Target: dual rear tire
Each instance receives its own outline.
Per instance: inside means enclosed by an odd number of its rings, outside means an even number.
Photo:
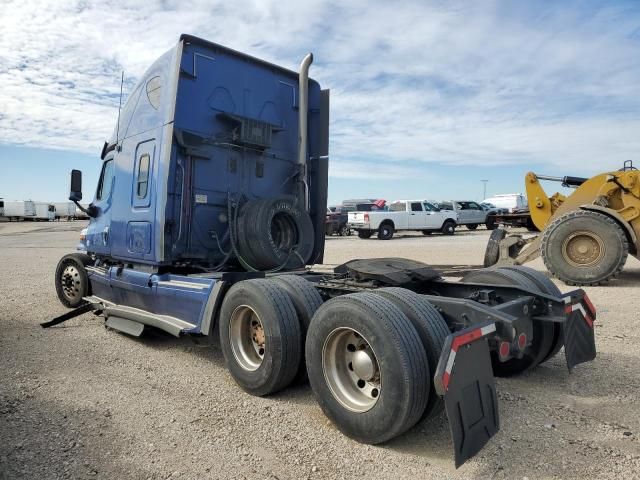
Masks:
[[[444,341],[449,332],[447,325],[437,310],[420,295],[402,288],[385,288],[374,291],[345,295],[323,302],[314,285],[300,277],[286,275],[267,279],[247,280],[234,285],[225,296],[220,315],[220,337],[223,354],[232,377],[246,392],[259,396],[277,392],[301,377],[306,379],[305,371],[320,407],[343,433],[361,442],[374,444],[386,441],[406,431],[423,418],[432,418],[443,410],[443,400],[436,394],[431,378],[436,368]]]

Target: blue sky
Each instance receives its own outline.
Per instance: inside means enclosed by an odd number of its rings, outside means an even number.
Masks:
[[[623,160],[640,158],[640,1],[538,1],[380,2],[355,0],[348,2],[307,1],[273,0],[227,2],[212,0],[113,0],[107,3],[87,1],[7,0],[0,21],[0,197],[57,201],[65,198],[70,168],[84,170],[86,201],[91,199],[99,169],[99,151],[116,122],[121,70],[125,70],[125,95],[151,62],[175,43],[180,33],[191,33],[294,69],[307,51],[315,52],[312,76],[332,92],[330,202],[357,197],[404,198],[408,197],[481,199],[483,179],[489,179],[487,194],[523,191],[523,175],[529,170],[554,175],[587,175],[621,166]]]

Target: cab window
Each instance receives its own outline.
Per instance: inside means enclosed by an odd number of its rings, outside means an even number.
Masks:
[[[100,200],[108,198],[110,194],[113,178],[113,159],[110,159],[104,162],[99,181],[98,186],[96,197],[97,200]]]
[[[143,154],[140,158],[138,166],[138,170],[136,192],[138,198],[142,199],[147,196],[148,188],[148,182],[149,170],[150,158],[149,154]]]
[[[405,211],[406,209],[406,205],[403,203],[399,202],[397,203],[392,203],[390,206],[390,210],[393,211]]]
[[[411,205],[411,211],[414,212],[419,212],[423,211],[422,204],[419,202],[412,202]]]
[[[432,204],[428,202],[424,202],[423,205],[425,211],[438,211],[438,208]]]

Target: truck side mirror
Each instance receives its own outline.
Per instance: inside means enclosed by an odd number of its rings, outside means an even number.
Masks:
[[[71,171],[71,182],[70,189],[69,200],[76,202],[82,200],[82,172],[75,169]]]

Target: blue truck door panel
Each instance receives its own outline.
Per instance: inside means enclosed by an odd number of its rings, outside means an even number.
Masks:
[[[147,255],[151,253],[152,232],[151,223],[147,222],[128,222],[127,227],[127,247],[129,252],[135,254],[145,254]]]
[[[157,176],[158,166],[156,145],[159,132],[150,132],[123,141],[121,151],[116,154],[116,160],[118,164],[118,175],[120,202],[114,211],[112,222],[112,234],[113,240],[112,255],[124,259],[149,263],[155,258],[154,239],[157,186]]]

